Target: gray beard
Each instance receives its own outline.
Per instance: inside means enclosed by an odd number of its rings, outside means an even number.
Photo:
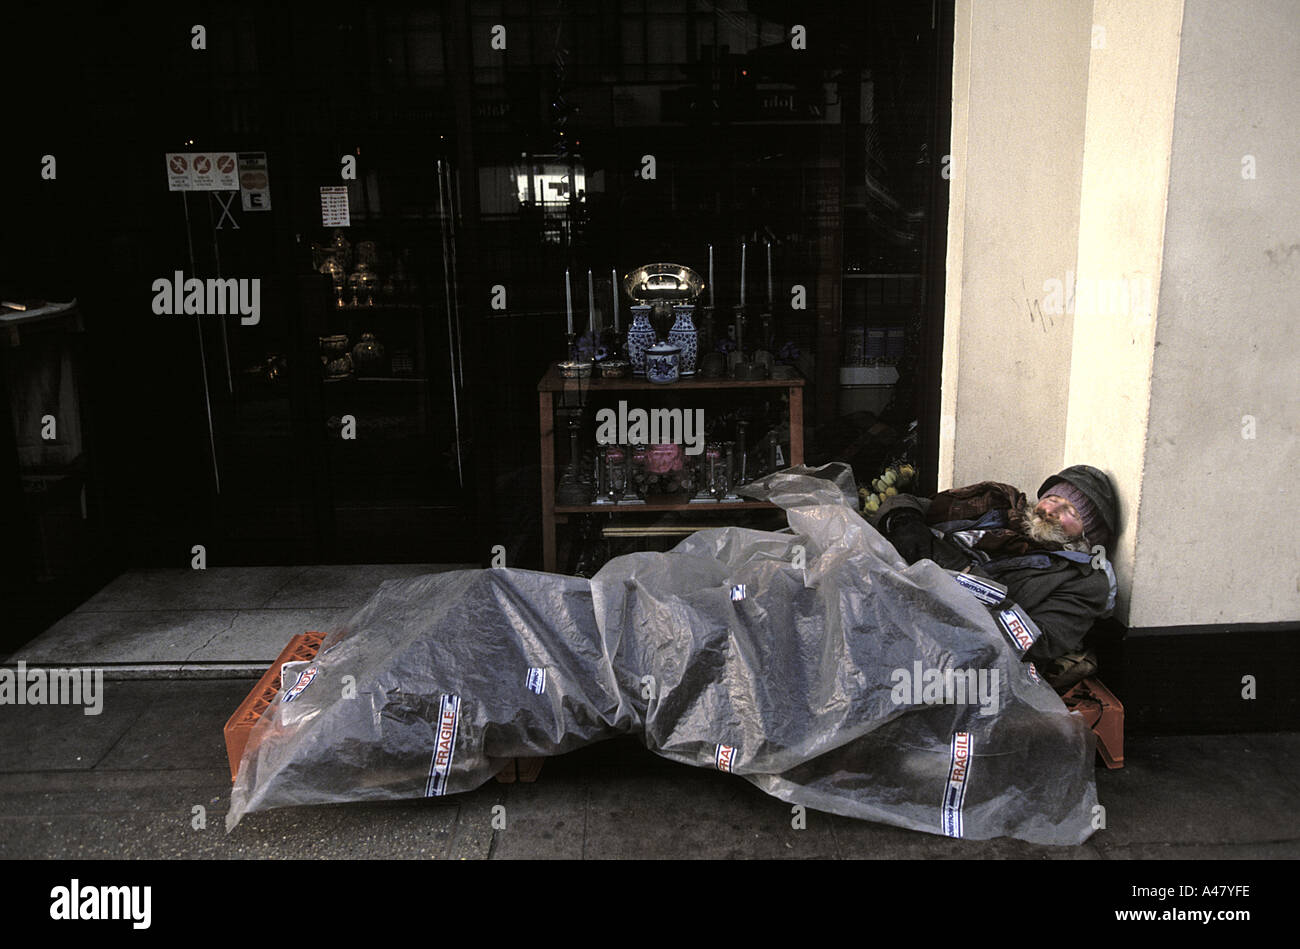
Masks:
[[[1088,552],[1089,548],[1085,540],[1081,538],[1072,540],[1061,525],[1036,514],[1032,510],[1025,512],[1022,524],[1022,531],[1036,542],[1057,545],[1064,549],[1083,552]]]

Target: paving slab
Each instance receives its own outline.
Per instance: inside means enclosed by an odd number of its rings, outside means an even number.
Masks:
[[[140,569],[126,572],[8,658],[49,665],[74,664],[182,665],[186,663],[269,664],[293,635],[310,630],[330,632],[363,604],[385,580],[480,566],[476,564],[363,564],[248,567],[215,567],[204,570],[176,569]]]
[[[808,811],[806,829],[793,829],[791,806],[763,793],[741,777],[677,764],[673,772],[650,777],[620,776],[590,784],[584,857],[588,859],[715,859],[811,857],[834,858],[835,842],[829,826]]]
[[[580,859],[583,853],[587,808],[588,782],[577,776],[548,771],[549,761],[537,782],[502,785],[505,828],[496,831],[491,854],[494,859]]]
[[[352,611],[336,608],[272,609],[245,611],[224,611],[208,610],[82,613],[68,614],[46,633],[14,654],[11,660],[50,666],[65,664],[103,665],[130,664],[243,663],[270,665],[292,636],[307,631],[331,632]]]
[[[240,611],[230,624],[193,648],[177,661],[182,662],[253,662],[269,666],[293,636],[309,631],[328,633],[335,630],[354,610],[335,608],[289,608]]]
[[[237,610],[148,610],[92,613],[72,613],[58,621],[50,629],[15,652],[11,660],[43,665],[180,662],[232,628],[240,614]]]
[[[372,596],[383,582],[390,579],[400,579],[460,569],[481,569],[481,564],[396,564],[358,565],[316,565],[302,567],[261,606],[268,608],[308,608],[330,607],[356,609]]]
[[[1103,859],[1116,860],[1171,860],[1204,861],[1259,860],[1291,860],[1300,859],[1300,841],[1285,841],[1254,843],[1184,844],[1169,842],[1136,844],[1123,846],[1110,846],[1103,841],[1097,845]],[[1222,874],[1230,880],[1232,873],[1228,871]]]
[[[179,818],[191,815],[194,806],[201,805],[211,813],[218,811],[223,815],[228,809],[231,783],[228,774],[207,768],[146,771],[35,772],[0,774],[0,821],[28,820],[38,818],[104,817],[114,815],[165,814]]]
[[[1092,838],[1104,848],[1156,842],[1194,844],[1258,843],[1300,839],[1300,799],[1290,781],[1251,747],[1251,740],[1244,735],[1143,737],[1126,741],[1124,769],[1098,772],[1098,799],[1105,808],[1106,827]]]
[[[132,569],[119,576],[76,609],[77,613],[112,612],[134,612],[153,609],[184,610],[233,610],[262,608],[282,588],[305,568],[299,566],[260,566],[256,567],[212,567],[200,570],[186,568],[164,569]]]
[[[835,836],[839,857],[846,859],[938,860],[991,859],[1086,860],[1101,859],[1101,855],[1090,840],[1076,846],[1058,846],[1035,844],[1010,838],[998,838],[982,841],[950,838],[837,815],[825,815]]]
[[[1245,749],[1265,762],[1294,785],[1300,796],[1300,733],[1274,733],[1272,734],[1251,734],[1245,736]]]
[[[86,859],[199,859],[242,858],[265,859],[447,859],[455,833],[457,807],[437,807],[423,801],[397,808],[362,805],[291,808],[249,816],[231,835],[224,831],[224,810],[208,808],[202,828],[196,828],[192,811],[136,814],[117,813],[0,820],[0,852],[16,857]]]
[[[97,764],[100,769],[131,771],[193,769],[229,769],[223,728],[251,687],[249,682],[237,680],[179,682],[177,688],[161,690],[146,682],[117,682],[108,684],[108,697],[116,701],[117,696],[131,696],[142,709],[128,730]]]
[[[83,706],[61,705],[0,705],[0,772],[45,772],[66,770],[86,771],[98,764],[128,732],[138,716],[143,712],[148,700],[135,693],[119,696],[112,692],[112,683],[105,682],[102,712],[97,715],[85,715]]]
[[[491,856],[495,835],[499,832],[493,827],[494,808],[504,805],[504,793],[497,782],[490,781],[477,789],[468,793],[453,796],[458,808],[456,829],[448,848],[447,859],[460,860],[485,860]]]

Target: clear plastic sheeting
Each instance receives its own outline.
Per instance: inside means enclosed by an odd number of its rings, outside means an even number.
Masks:
[[[857,494],[847,466],[782,471],[743,489],[786,508],[790,533],[727,527],[697,532],[667,553],[637,553],[613,559],[591,581],[518,569],[470,570],[388,582],[324,643],[315,661],[286,669],[280,694],[251,734],[232,794],[228,830],[248,812],[290,805],[435,796],[472,790],[491,779],[511,758],[553,756],[624,733],[636,734],[654,753],[687,764],[726,771],[793,805],[940,834],[977,839],[1010,836],[1038,843],[1077,844],[1091,836],[1095,804],[1093,734],[1021,657],[1038,632],[1026,614],[964,585],[930,560],[909,566],[854,509]]]

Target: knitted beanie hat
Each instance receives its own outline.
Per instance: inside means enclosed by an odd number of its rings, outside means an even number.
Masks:
[[[1088,496],[1068,481],[1058,480],[1042,496],[1054,495],[1072,503],[1082,522],[1085,536],[1089,544],[1099,544],[1106,546],[1109,540],[1109,533],[1099,511]]]

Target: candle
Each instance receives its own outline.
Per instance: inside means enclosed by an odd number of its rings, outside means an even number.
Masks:
[[[613,302],[613,327],[616,334],[620,332],[618,298],[618,281],[616,269],[611,268],[611,286]]]
[[[741,264],[740,271],[740,295],[739,302],[742,307],[745,303],[745,281],[746,259],[746,243],[742,242]]]
[[[773,293],[772,266],[771,245],[770,241],[765,241],[767,256],[767,278],[768,300],[768,308],[770,312],[773,308]]]
[[[566,268],[565,276],[566,280],[566,300],[567,330],[570,335],[574,334],[570,273],[569,268]]]
[[[589,328],[590,332],[595,333],[599,332],[598,318],[594,300],[593,279],[592,271],[589,267],[588,274]]]
[[[712,244],[708,244],[708,273],[709,303],[710,307],[716,306],[714,283],[714,261]]]

